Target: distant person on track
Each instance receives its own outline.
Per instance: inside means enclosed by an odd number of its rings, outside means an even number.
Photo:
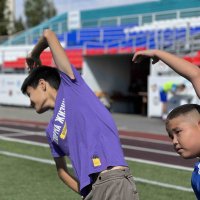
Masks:
[[[182,157],[186,159],[197,158],[199,159],[200,155],[200,106],[196,104],[186,104],[178,107],[177,107],[171,111],[167,117],[166,122],[166,129],[170,138],[172,139],[172,141],[175,151]],[[195,165],[191,180],[192,187],[196,196],[198,200],[200,200],[200,161],[198,161]]]
[[[162,104],[162,119],[165,120],[167,116],[168,112],[167,105],[169,98],[168,100],[168,95],[170,92],[173,96],[180,92],[183,92],[181,91],[185,90],[185,84],[178,84],[172,81],[168,81],[164,83],[161,87],[159,92],[160,96],[160,100]]]
[[[50,146],[51,152],[56,164],[58,175],[63,182],[73,190],[81,195],[86,200],[131,200],[129,199],[137,200],[139,199],[134,180],[129,169],[124,157],[120,142],[117,128],[111,114],[99,100],[86,84],[77,70],[70,64],[65,52],[58,40],[54,32],[48,29],[43,31],[43,34],[26,60],[30,73],[23,83],[21,89],[23,93],[28,95],[32,106],[38,114],[53,108],[53,115],[46,130],[47,138]],[[40,60],[40,55],[48,46],[50,49],[57,68],[42,66]],[[69,174],[64,156],[68,156],[71,161],[74,171],[75,177]]]
[[[155,49],[153,50],[149,50],[139,51],[135,53],[132,60],[136,63],[140,63],[143,59],[148,58],[152,58],[153,60],[153,64],[157,63],[160,59],[162,61],[179,74],[191,82],[195,90],[198,97],[200,97],[200,68],[197,66],[185,60],[167,52],[161,50],[157,50]]]

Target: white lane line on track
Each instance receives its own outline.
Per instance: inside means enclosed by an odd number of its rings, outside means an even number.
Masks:
[[[192,189],[190,188],[185,187],[181,186],[174,185],[160,182],[156,181],[152,181],[150,180],[137,177],[134,177],[134,178],[136,182],[140,182],[149,184],[161,187],[173,189],[178,190],[189,192],[192,192]],[[29,160],[41,163],[49,164],[53,165],[55,164],[53,160],[39,158],[31,156],[20,154],[4,151],[0,151],[0,154],[3,155],[12,157],[19,158],[27,160]],[[70,165],[66,165],[70,168],[72,168],[72,166]]]
[[[0,136],[6,136],[10,137],[15,136],[21,136],[32,135],[42,136],[46,136],[46,133],[43,131],[35,131],[35,132],[22,129],[12,128],[4,127],[0,127],[0,131],[9,131],[13,133],[13,134],[12,136],[11,133],[6,134],[8,135],[2,134],[0,134]],[[138,141],[149,142],[163,144],[171,145],[171,142],[158,140],[154,139],[142,138],[130,136],[126,136],[120,135],[120,138],[123,139],[136,140]],[[16,135],[15,135],[14,134],[15,132],[16,134]],[[20,134],[22,135],[17,135],[18,134]],[[125,146],[124,148],[126,148]],[[163,154],[165,154],[164,152]]]
[[[30,141],[21,139],[12,138],[0,136],[0,140],[2,140],[12,142],[18,142],[19,143],[33,145],[43,147],[49,147],[49,145],[45,143],[37,142]]]
[[[41,132],[37,131],[36,132],[30,131],[26,131],[22,129],[10,128],[4,127],[0,127],[0,130],[5,131],[10,131],[14,133],[12,134],[16,133],[20,133],[26,135],[35,135],[44,136],[46,135],[45,132]],[[152,139],[142,138],[135,137],[129,136],[121,136],[120,134],[120,138],[125,139],[134,140],[146,142],[150,142],[162,144],[166,144],[171,145],[171,143],[166,141],[161,141]],[[7,136],[11,136],[11,134],[6,134],[8,135]],[[2,133],[0,136],[6,136],[6,135],[2,135]],[[126,148],[125,146],[124,148]],[[16,135],[17,137],[17,134]]]
[[[38,135],[45,136],[45,132],[43,131],[30,131],[22,129],[12,128],[4,127],[0,127],[0,131],[9,131],[13,133],[22,133],[28,135]]]
[[[160,140],[154,139],[152,139],[140,137],[129,136],[119,135],[120,139],[136,140],[138,141],[147,142],[157,143],[161,144],[172,145],[172,142]]]
[[[124,158],[128,161],[131,161],[141,163],[153,165],[164,167],[175,169],[183,170],[188,171],[193,171],[193,168],[191,167],[186,167],[178,165],[170,164],[159,162],[146,160],[135,158],[130,157],[126,157]]]
[[[148,148],[140,147],[129,145],[122,145],[122,148],[127,149],[142,151],[154,153],[173,156],[178,156],[177,154],[173,152],[169,152],[165,151],[152,149]],[[0,136],[0,139],[3,140],[17,142],[22,143],[35,145],[40,146],[44,146],[42,147],[46,146],[49,147],[48,144],[45,144],[38,142],[29,141],[21,139],[12,138],[8,137]]]
[[[171,168],[176,169],[184,170],[188,171],[192,171],[193,169],[194,168],[179,166],[181,165],[175,165],[164,163],[153,161],[144,160],[130,157],[126,157],[124,158],[128,161],[132,161],[141,163],[154,165],[159,166]],[[16,142],[24,144],[32,145],[37,146],[49,148],[49,145],[44,143],[29,141],[24,140],[20,139],[11,138],[5,137],[0,136],[0,140],[2,140],[12,142]]]
[[[34,136],[37,134],[33,134],[19,133],[13,133],[15,132],[11,133],[12,132],[8,133],[2,133],[1,131],[0,137],[9,137],[7,138],[11,137],[9,138],[15,137],[28,136],[32,136],[30,135]]]
[[[136,177],[134,178],[136,182],[146,183],[149,184],[158,186],[162,187],[167,188],[178,190],[190,192],[192,192],[194,191],[190,188],[185,187],[181,186],[174,185],[160,182],[156,181],[153,181],[141,178]]]
[[[126,149],[136,150],[141,151],[155,153],[165,155],[175,156],[179,156],[178,154],[174,152],[170,152],[161,150],[152,149],[150,148],[140,147],[129,145],[122,145],[123,148]]]
[[[36,161],[42,163],[50,164],[54,165],[55,164],[53,160],[39,158],[30,156],[27,155],[14,153],[6,151],[0,151],[0,154],[3,155],[12,157],[21,158],[27,160]]]
[[[35,132],[22,129],[12,128],[4,127],[0,127],[0,131],[9,131],[13,133],[21,133],[29,135],[31,134],[32,136],[32,134],[34,135],[38,135],[45,136],[46,135],[44,131],[35,131]],[[154,139],[142,138],[131,136],[126,136],[120,135],[119,137],[122,139],[136,140],[139,141],[150,142],[162,144],[170,144],[171,146],[171,142],[159,140]]]
[[[118,136],[122,139],[137,140],[138,141],[149,142],[163,144],[171,145],[172,143],[168,141],[159,140],[155,139],[151,139],[142,137],[129,136],[120,135]],[[15,133],[15,132],[18,133],[23,133],[29,135],[27,134],[32,134],[44,136],[46,135],[45,132],[46,131],[30,131],[22,129],[17,128],[1,127],[0,128],[0,132],[1,130],[4,131],[9,131]]]
[[[44,124],[37,123],[33,123],[23,122],[24,123],[20,122],[8,121],[1,121],[0,119],[0,126],[1,124],[4,125],[11,125],[20,126],[24,126],[33,128],[38,127],[36,128],[41,128],[45,129],[47,127],[48,123]]]

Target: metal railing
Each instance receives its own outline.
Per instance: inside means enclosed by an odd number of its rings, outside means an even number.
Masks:
[[[105,43],[100,42],[85,42],[83,48],[83,53],[87,55],[87,50],[93,47],[100,48],[102,48],[105,55],[108,51],[108,49],[113,47],[113,46],[117,49],[117,53],[121,53],[121,49],[125,47],[130,47],[132,50],[132,52],[139,47],[143,47],[147,49],[152,49],[152,48],[164,50],[170,52],[174,52],[178,54],[186,54],[194,52],[200,50],[200,32],[193,34],[191,32],[191,27],[187,25],[186,30],[184,35],[182,36],[177,37],[176,28],[173,29],[173,32],[166,36],[165,30],[160,31],[156,30],[154,32],[152,37],[150,32],[146,32],[145,35],[139,36],[141,35],[132,36],[127,39],[119,40],[114,41]],[[145,42],[141,42],[141,45],[137,45],[137,40],[142,40]],[[130,43],[127,45],[125,44]]]
[[[120,26],[130,24],[136,24],[140,26],[141,26],[147,23],[151,23],[157,21],[171,19],[189,18],[192,17],[199,17],[200,15],[200,8],[189,8],[191,9],[186,9],[174,10],[158,12],[153,13],[139,14],[129,15],[123,16],[107,17],[95,20],[88,20],[82,21],[82,27],[93,27],[112,26]]]
[[[80,29],[81,28],[96,27],[115,26],[136,25],[141,26],[147,23],[151,23],[157,21],[171,19],[178,19],[182,18],[199,17],[200,15],[200,8],[190,8],[192,9],[187,9],[175,10],[159,12],[142,14],[122,16],[108,17],[92,20],[82,20]],[[13,35],[11,39],[6,42],[5,45],[26,44],[33,44],[36,39],[40,36],[45,28],[49,28],[56,32],[58,34],[62,34],[68,31],[67,23],[67,19],[56,22],[50,23],[46,22],[36,27],[19,34]]]
[[[175,53],[178,55],[182,56],[193,53],[200,50],[200,33],[195,34],[191,34],[189,30],[188,31],[186,30],[187,35],[186,33],[183,37],[177,38],[176,35],[176,31],[174,28],[174,33],[173,33],[169,35],[167,40],[166,41],[166,36],[164,30],[160,32],[155,31],[153,37],[147,31],[145,38],[140,36],[133,36],[128,39],[113,41],[105,43],[99,42],[86,42],[83,46],[83,55],[87,55],[89,49],[96,49],[101,51],[98,51],[104,54],[108,54],[112,48],[116,51],[114,52],[119,54],[124,53],[134,53],[135,51],[138,47],[142,47],[148,49],[154,48],[159,49],[161,49],[170,52]],[[25,57],[30,50],[30,45],[29,47],[19,48],[15,50],[13,49],[8,50],[4,49],[0,49],[0,63],[4,63],[5,60],[8,60],[8,56],[9,58],[16,57]],[[138,46],[136,41],[140,40],[138,39],[145,39],[145,42],[140,46]],[[126,45],[128,41],[129,45],[128,48],[132,51],[124,51],[124,48],[128,47]],[[154,45],[152,48],[152,38],[154,41]],[[3,65],[1,71],[5,71]],[[190,28],[188,25],[188,29]]]

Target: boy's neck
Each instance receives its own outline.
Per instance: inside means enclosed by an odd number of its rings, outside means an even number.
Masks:
[[[49,100],[49,107],[52,109],[54,109],[57,95],[57,90],[53,88],[52,88],[50,92],[49,93],[48,102]]]

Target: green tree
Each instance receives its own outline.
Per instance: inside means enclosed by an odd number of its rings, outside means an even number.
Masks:
[[[19,32],[24,30],[25,28],[22,18],[21,16],[17,21],[16,19],[14,25],[15,27],[14,33],[15,32]]]
[[[24,5],[26,20],[26,24],[27,28],[29,28],[35,26],[48,19],[56,15],[56,10],[55,8],[52,0],[25,0]]]
[[[8,33],[7,26],[9,21],[8,18],[9,10],[8,12],[7,7],[6,0],[1,0],[0,7],[0,35],[7,35]]]

